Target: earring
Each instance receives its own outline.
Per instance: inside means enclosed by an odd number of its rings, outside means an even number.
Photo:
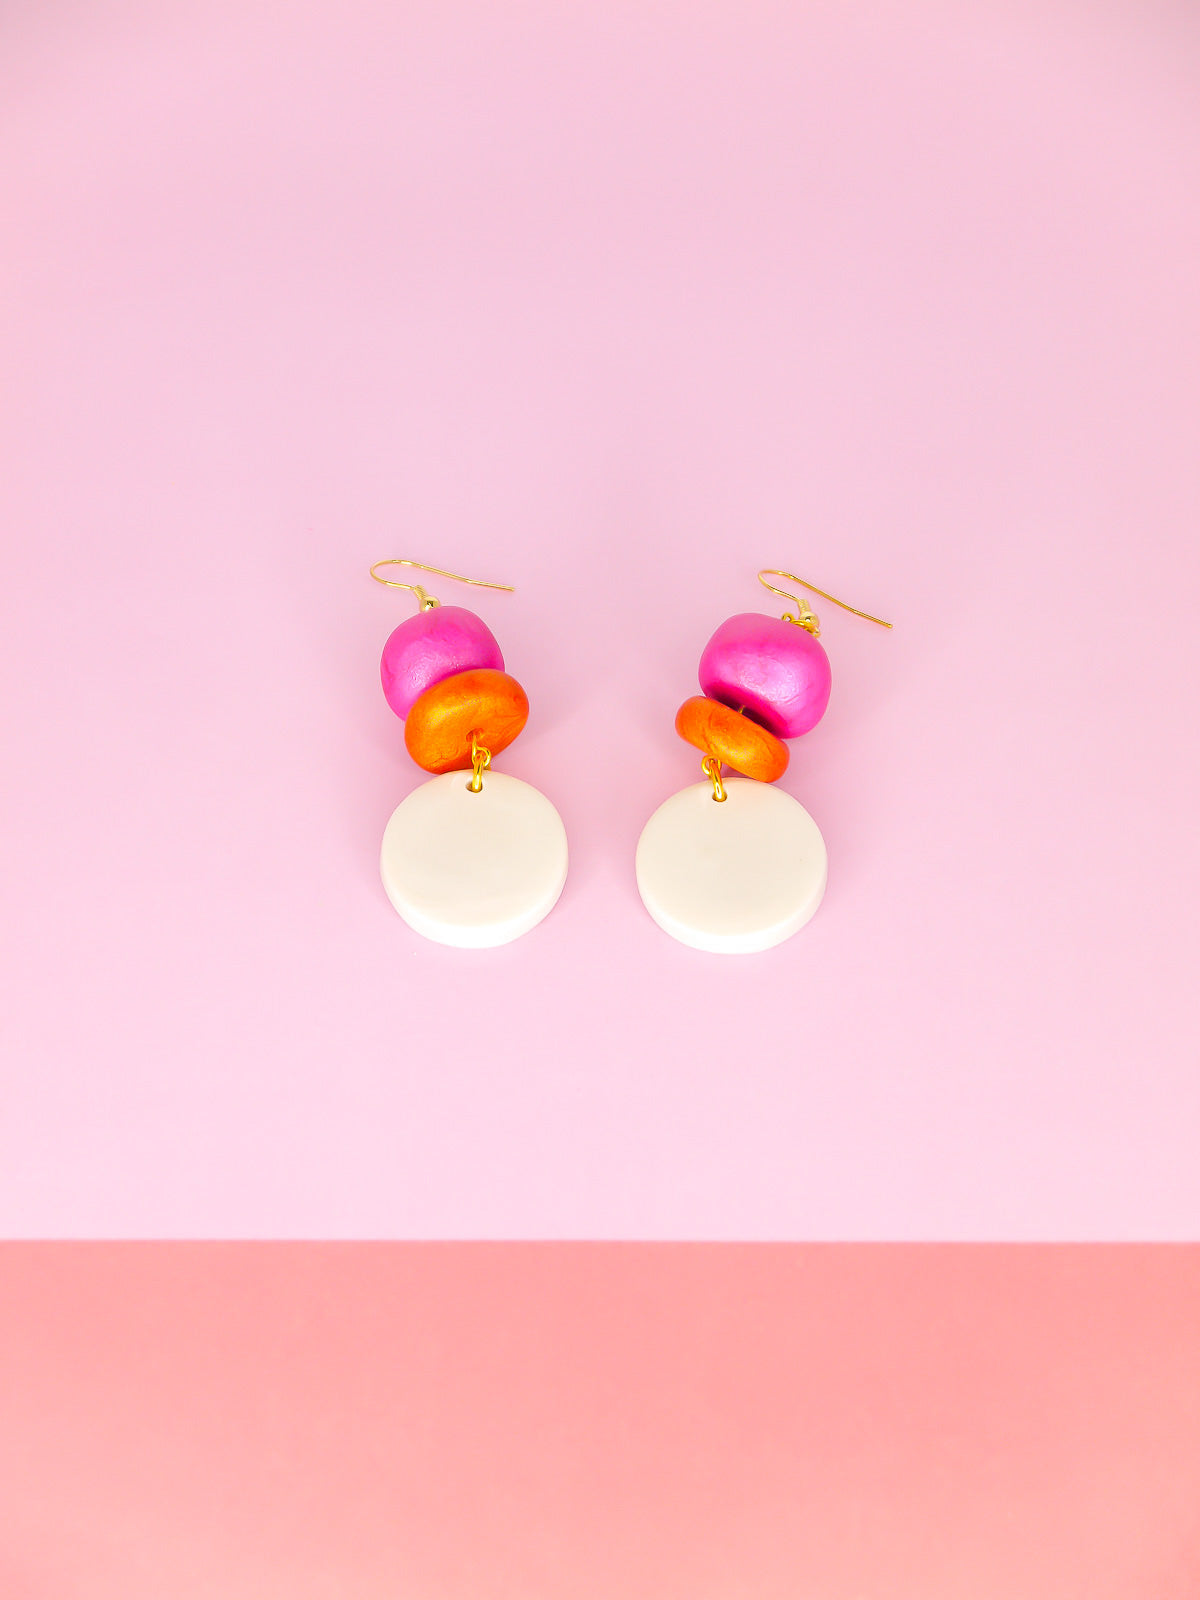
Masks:
[[[675,719],[676,732],[703,753],[701,768],[707,780],[672,795],[649,819],[638,842],[635,867],[639,891],[650,916],[677,941],[709,952],[748,953],[767,949],[790,937],[816,913],[825,890],[828,858],[820,831],[808,812],[786,792],[771,787],[787,768],[790,753],[784,741],[810,731],[825,712],[831,689],[830,661],[818,639],[819,621],[806,602],[766,581],[776,575],[886,629],[892,626],[779,569],[762,569],[759,582],[797,607],[780,618],[750,612],[731,617],[717,629],[701,654],[698,677],[703,694],[684,701]],[[724,781],[723,765],[743,776]]]
[[[420,586],[380,576],[380,567],[412,567],[473,586],[513,592],[510,586],[472,579],[404,559],[388,559],[371,566],[371,577],[388,587],[411,591],[420,609],[389,635],[380,658],[383,693],[393,711],[405,721],[405,745],[418,765],[435,776],[417,788],[395,809],[384,831],[381,856],[382,883],[397,913],[417,932],[434,942],[464,948],[494,947],[514,940],[537,925],[557,903],[567,875],[567,840],[562,820],[552,803],[532,785],[491,770],[493,758],[514,741],[525,726],[530,705],[522,686],[506,672],[498,642],[482,619],[464,607],[444,606]]]

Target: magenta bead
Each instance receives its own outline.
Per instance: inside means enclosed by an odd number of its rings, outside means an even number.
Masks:
[[[699,666],[699,683],[704,694],[751,716],[780,738],[792,738],[811,730],[824,714],[832,688],[829,659],[819,641],[802,626],[763,613],[744,613],[728,618],[716,631],[704,649]]]
[[[422,693],[432,685],[456,674],[478,668],[504,669],[504,661],[496,639],[481,618],[463,607],[439,606],[409,618],[394,630],[385,643],[381,660],[381,681],[387,702],[396,714],[404,719]]]

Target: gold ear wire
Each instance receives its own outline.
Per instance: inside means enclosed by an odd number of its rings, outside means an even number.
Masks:
[[[783,619],[803,627],[815,636],[820,634],[819,620],[803,597],[791,594],[766,581],[768,576],[778,576],[827,600],[852,614],[891,630],[891,623],[853,607],[791,573],[778,569],[762,569],[758,574],[758,580],[769,591],[797,606],[797,614],[785,613]]]
[[[370,569],[370,576],[377,582],[385,586],[411,591],[415,596],[422,611],[432,609],[440,605],[440,600],[427,593],[421,585],[408,584],[380,576],[376,569],[390,565],[396,565],[415,568],[471,586],[477,586],[507,592],[515,592],[512,586],[472,578],[405,558],[389,558],[374,563]]]

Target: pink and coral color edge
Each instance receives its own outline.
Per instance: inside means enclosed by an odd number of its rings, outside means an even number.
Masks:
[[[302,5],[6,0],[0,32],[0,478],[3,857],[0,861],[0,1234],[58,1237],[1200,1238],[1196,1024],[1200,502],[1195,421],[1200,412],[1200,12],[1165,0],[812,3],[310,0]],[[796,743],[781,785],[813,815],[829,848],[828,894],[804,933],[737,972],[665,938],[638,901],[633,854],[644,821],[699,768],[671,726],[712,630],[733,613],[785,609],[754,581],[761,566],[783,566],[897,625],[890,634],[817,601],[834,684],[826,716]],[[413,601],[369,581],[372,561],[406,556],[517,586],[514,595],[429,585],[480,614],[529,697],[530,721],[503,764],[554,802],[569,832],[572,872],[554,915],[507,951],[476,956],[427,947],[395,917],[378,880],[382,828],[420,775],[378,687],[380,650]]]

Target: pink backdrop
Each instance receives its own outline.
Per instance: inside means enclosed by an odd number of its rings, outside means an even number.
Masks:
[[[10,1600],[263,1600],[397,1600],[613,1600],[729,1600],[1194,1600],[1200,1583],[1200,1255],[1195,1248],[628,1246],[170,1246],[0,1247],[6,1314],[0,1321],[0,1593]]]
[[[11,1234],[850,1237],[1194,1237],[1200,1225],[1195,987],[1200,353],[1200,25],[1174,4],[622,4],[19,4],[0,23],[0,321],[5,1043],[0,1079],[0,1229]],[[631,864],[643,819],[697,767],[670,727],[708,633],[727,613],[769,603],[753,581],[759,565],[786,565],[898,624],[891,636],[825,608],[834,700],[784,780],[824,829],[832,876],[820,917],[790,945],[745,961],[706,957],[669,943],[640,909]],[[376,679],[379,646],[410,606],[366,579],[372,559],[405,554],[517,584],[518,594],[477,600],[534,703],[528,732],[502,765],[546,790],[568,824],[573,871],[554,918],[510,949],[469,955],[422,944],[390,911],[376,876],[383,822],[417,778]]]

